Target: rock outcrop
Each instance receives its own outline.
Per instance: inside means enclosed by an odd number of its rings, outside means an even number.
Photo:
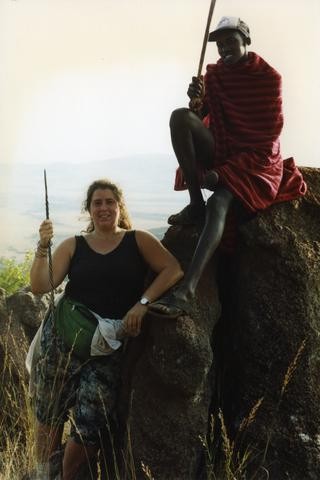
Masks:
[[[31,292],[29,287],[25,287],[14,294],[7,296],[4,289],[0,289],[0,355],[1,369],[9,366],[10,376],[17,379],[22,375],[26,375],[25,366],[25,362],[26,352],[31,341],[34,336],[48,306],[48,301],[47,296],[34,296]]]
[[[129,419],[131,435],[131,447],[137,470],[137,478],[145,478],[141,469],[141,461],[149,467],[154,478],[165,480],[199,478],[200,473],[203,448],[199,436],[205,438],[208,427],[208,414],[212,396],[213,382],[212,377],[213,353],[211,345],[211,338],[214,327],[220,316],[221,310],[215,278],[215,260],[213,259],[202,278],[199,285],[197,298],[192,306],[193,310],[191,317],[180,318],[176,321],[150,316],[145,319],[145,328],[142,339],[132,341],[125,360],[125,368],[124,386],[130,385],[132,394],[129,412]],[[163,242],[179,259],[183,266],[187,266],[199,236],[193,228],[183,229],[177,227],[169,230]],[[130,398],[125,387],[125,398]]]
[[[285,480],[314,480],[320,477],[319,377],[320,285],[320,170],[305,168],[303,172],[308,184],[308,192],[305,198],[273,206],[242,226],[235,256],[225,258],[215,255],[202,278],[191,318],[180,319],[176,322],[149,317],[142,343],[134,341],[126,360],[129,367],[125,377],[126,384],[130,384],[133,394],[129,418],[133,456],[137,466],[142,461],[149,466],[155,478],[163,480],[205,479],[203,462],[204,450],[198,435],[204,438],[208,428],[210,414],[214,415],[218,424],[217,411],[221,409],[230,439],[235,441],[240,455],[247,447],[250,454],[247,469],[259,479]],[[183,263],[187,264],[197,238],[196,232],[191,228],[170,227],[163,241]],[[219,282],[219,294],[216,283],[217,277]],[[222,304],[222,316],[218,297]]]
[[[320,343],[320,169],[303,168],[303,173],[308,185],[307,196],[298,200],[276,205],[259,214],[241,227],[237,250],[233,257],[216,254],[208,266],[200,282],[190,317],[181,318],[176,321],[147,316],[141,336],[129,341],[124,360],[123,383],[119,401],[119,415],[123,428],[128,427],[130,434],[129,463],[136,466],[136,479],[146,478],[141,462],[149,469],[156,480],[198,480],[206,478],[205,451],[202,443],[210,429],[210,416],[215,418],[215,436],[211,446],[218,462],[213,466],[219,479],[224,477],[216,471],[223,469],[224,442],[218,428],[223,415],[227,433],[240,455],[248,448],[247,478],[282,480],[315,480],[320,478],[320,388],[319,383]],[[34,328],[42,318],[45,307],[26,291],[6,300],[4,291],[0,291],[0,335],[4,333],[10,310],[13,323],[23,323],[23,334],[30,340]],[[184,267],[188,265],[199,234],[192,228],[170,227],[163,241],[179,259]],[[238,472],[237,480],[243,479]]]
[[[234,423],[238,424],[260,398],[264,398],[255,419],[248,429],[246,440],[258,455],[258,465],[261,465],[261,454],[268,446],[263,465],[268,471],[271,479],[313,480],[320,479],[320,387],[319,382],[320,358],[320,170],[304,168],[303,173],[308,185],[308,194],[302,199],[273,206],[261,214],[242,228],[231,295],[233,308],[225,331],[230,339],[232,355],[224,354],[229,367],[227,383],[235,386],[225,405]]]

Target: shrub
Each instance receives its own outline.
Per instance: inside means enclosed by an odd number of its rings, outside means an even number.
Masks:
[[[23,262],[18,262],[14,259],[4,258],[6,257],[0,257],[0,287],[6,290],[7,294],[12,294],[21,288],[29,284],[29,273],[31,265],[32,259],[32,252],[26,252]]]

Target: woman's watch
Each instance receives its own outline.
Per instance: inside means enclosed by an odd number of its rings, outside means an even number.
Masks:
[[[140,304],[144,305],[148,305],[150,302],[150,300],[146,297],[141,297],[140,302],[139,300]]]

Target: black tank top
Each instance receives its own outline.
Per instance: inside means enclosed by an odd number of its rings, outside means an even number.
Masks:
[[[123,318],[126,313],[140,298],[144,289],[144,281],[148,267],[139,250],[135,236],[135,230],[126,232],[119,245],[113,250],[106,254],[100,254],[92,250],[83,236],[76,236],[76,249],[72,258],[68,274],[69,279],[65,291],[66,295],[82,303],[103,317],[117,319]]]

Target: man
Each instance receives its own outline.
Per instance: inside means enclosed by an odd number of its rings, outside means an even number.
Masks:
[[[191,109],[183,108],[173,111],[170,122],[172,143],[179,165],[176,176],[175,190],[188,189],[191,201],[182,211],[169,217],[168,223],[172,225],[185,225],[196,224],[205,218],[205,223],[189,268],[181,284],[174,292],[152,304],[151,310],[174,318],[188,313],[189,304],[205,266],[220,243],[225,226],[228,212],[253,213],[266,208],[274,203],[293,199],[305,193],[306,185],[292,158],[282,161],[279,138],[283,125],[281,90],[281,76],[256,53],[246,51],[251,42],[249,27],[238,17],[223,17],[214,31],[210,33],[208,41],[216,42],[220,58],[217,63],[208,65],[204,79],[194,77],[188,89]],[[214,192],[205,205],[201,188],[206,188]]]

